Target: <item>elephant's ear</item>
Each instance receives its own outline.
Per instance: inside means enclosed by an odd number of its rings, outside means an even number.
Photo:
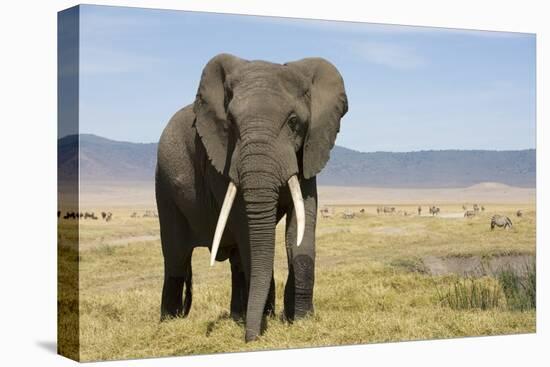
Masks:
[[[303,174],[305,178],[310,178],[319,173],[326,164],[330,156],[330,151],[334,145],[336,137],[340,127],[340,121],[347,111],[348,105],[343,80],[336,67],[326,60],[321,58],[307,58],[299,61],[287,63],[288,66],[298,68],[311,82],[310,92],[311,96],[311,111],[310,124],[306,137],[303,152]]]
[[[228,125],[226,109],[229,97],[227,93],[225,82],[228,76],[233,70],[247,61],[229,54],[220,54],[211,59],[207,64],[203,70],[193,109],[196,117],[195,122],[195,126],[205,148],[208,156],[216,170],[223,174],[227,174],[231,158],[233,148],[230,144],[230,130]]]

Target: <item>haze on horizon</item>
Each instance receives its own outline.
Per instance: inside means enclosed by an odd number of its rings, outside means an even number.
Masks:
[[[228,52],[244,58],[284,62],[312,56],[324,57],[336,65],[345,80],[350,109],[343,121],[336,145],[363,152],[387,151],[396,152],[431,150],[518,150],[535,148],[535,35],[529,34],[310,20],[117,7],[80,5],[80,131],[120,141],[155,143],[169,119],[177,110],[193,102],[202,70],[210,58],[221,52]]]

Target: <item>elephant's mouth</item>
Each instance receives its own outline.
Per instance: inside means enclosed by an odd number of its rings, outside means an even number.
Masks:
[[[210,266],[214,265],[217,253],[224,230],[235,198],[237,193],[237,186],[230,180],[225,196],[217,223],[213,240],[211,253]],[[300,246],[304,235],[305,227],[305,212],[303,196],[302,195],[299,181],[296,175],[292,175],[287,182],[294,206],[297,222],[297,246]]]

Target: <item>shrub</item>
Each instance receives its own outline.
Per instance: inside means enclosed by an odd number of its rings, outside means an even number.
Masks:
[[[442,294],[438,291],[440,303],[456,310],[477,309],[485,310],[495,308],[499,306],[502,297],[502,293],[498,282],[494,282],[489,278],[463,278],[456,280],[446,293]]]
[[[526,265],[523,272],[519,272],[515,271],[511,268],[504,269],[497,273],[497,278],[503,291],[506,300],[507,308],[510,310],[516,310],[523,311],[532,309],[536,309],[536,264]]]

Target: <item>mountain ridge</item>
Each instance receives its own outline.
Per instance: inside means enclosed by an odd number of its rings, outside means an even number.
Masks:
[[[318,185],[391,187],[400,188],[411,187],[424,188],[466,187],[482,183],[491,182],[520,187],[536,187],[536,149],[512,150],[425,150],[410,152],[361,152],[336,145],[331,152],[331,157],[325,168],[318,176]],[[80,180],[113,182],[130,181],[153,181],[156,162],[157,143],[138,143],[118,141],[91,134],[80,134],[78,141],[76,135],[71,135],[58,139],[58,173],[60,181],[74,179],[78,142],[80,142]]]

